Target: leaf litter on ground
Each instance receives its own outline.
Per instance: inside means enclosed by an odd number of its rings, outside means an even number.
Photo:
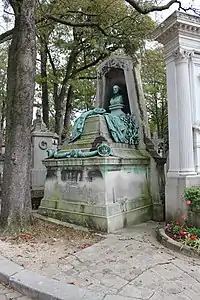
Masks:
[[[21,233],[5,235],[0,233],[0,241],[8,242],[14,245],[21,245],[28,244],[34,246],[42,244],[54,245],[61,241],[65,243],[69,246],[74,248],[74,252],[86,248],[99,241],[102,240],[102,237],[98,236],[95,232],[83,231],[76,229],[70,227],[70,228],[60,225],[55,225],[43,220],[37,219],[39,218],[34,218],[32,226],[26,227],[23,229]]]

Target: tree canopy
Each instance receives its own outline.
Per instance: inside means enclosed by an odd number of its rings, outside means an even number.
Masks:
[[[149,120],[151,132],[152,134],[156,132],[158,134],[158,138],[166,139],[168,134],[167,105],[166,75],[166,71],[163,50],[162,48],[157,48],[153,50],[146,50],[142,59],[142,79],[145,98]]]

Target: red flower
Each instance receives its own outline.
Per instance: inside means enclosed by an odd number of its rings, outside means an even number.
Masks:
[[[179,225],[179,223],[180,222],[176,221],[176,225]]]
[[[187,216],[181,216],[181,219],[185,221],[187,220]]]
[[[181,230],[178,232],[182,235],[185,235],[186,233],[186,231],[182,230]]]
[[[197,239],[198,236],[197,235],[193,235],[192,234],[191,239]]]
[[[186,204],[189,205],[191,204],[191,201],[190,200],[186,200]]]

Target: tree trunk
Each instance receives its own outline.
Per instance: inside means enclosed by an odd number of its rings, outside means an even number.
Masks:
[[[42,88],[42,104],[43,116],[43,120],[47,127],[48,129],[49,127],[49,107],[48,92],[47,73],[46,69],[47,67],[47,48],[45,44],[41,42],[41,47],[40,51],[41,61],[41,70]]]
[[[70,75],[73,69],[73,65],[76,59],[78,53],[76,48],[74,48],[71,52],[69,57],[68,64],[67,64],[65,76],[62,82],[62,86],[59,95],[58,94],[55,100],[54,98],[56,114],[55,115],[55,131],[59,136],[59,143],[61,143],[61,138],[63,126],[63,115],[65,104],[65,97],[67,89],[67,84],[70,77]]]
[[[70,85],[68,90],[67,97],[65,113],[63,128],[64,126],[64,132],[67,136],[69,130],[70,120],[71,113],[72,109],[72,103],[73,89],[72,85]]]
[[[62,119],[63,115],[63,105],[64,97],[62,97],[59,95],[57,95],[55,102],[54,100],[55,106],[55,133],[58,134],[59,138],[61,135],[61,128],[63,117]]]
[[[30,181],[31,145],[31,128],[35,81],[36,50],[35,35],[35,18],[34,14],[35,0],[13,0],[9,2],[12,6],[15,14],[15,26],[11,45],[9,50],[8,69],[8,96],[6,118],[6,146],[4,167],[1,212],[1,218],[2,226],[18,230],[31,222],[31,204]]]
[[[1,110],[1,114],[0,127],[0,155],[2,155],[3,138],[4,136],[4,129],[5,113],[5,99],[4,97]]]

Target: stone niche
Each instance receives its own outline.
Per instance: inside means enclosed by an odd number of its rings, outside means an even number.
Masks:
[[[119,68],[112,68],[108,70],[108,71],[105,75],[105,98],[103,102],[103,108],[105,108],[109,113],[109,99],[111,98],[112,92],[112,88],[114,85],[118,85],[120,87],[121,93],[123,97],[124,101],[124,108],[122,109],[124,113],[131,113],[130,108],[128,97],[127,89],[126,85],[124,72],[123,69]]]
[[[124,106],[123,111],[127,114],[134,114],[138,125],[140,129],[140,140],[139,149],[145,149],[146,147],[144,143],[143,128],[142,120],[141,120],[138,97],[135,78],[133,72],[133,65],[131,57],[128,56],[121,53],[117,54],[112,55],[101,63],[97,71],[97,86],[96,99],[95,106],[97,107],[106,109],[109,113],[109,101],[112,91],[113,85],[118,85],[120,88],[123,96],[124,102]]]

